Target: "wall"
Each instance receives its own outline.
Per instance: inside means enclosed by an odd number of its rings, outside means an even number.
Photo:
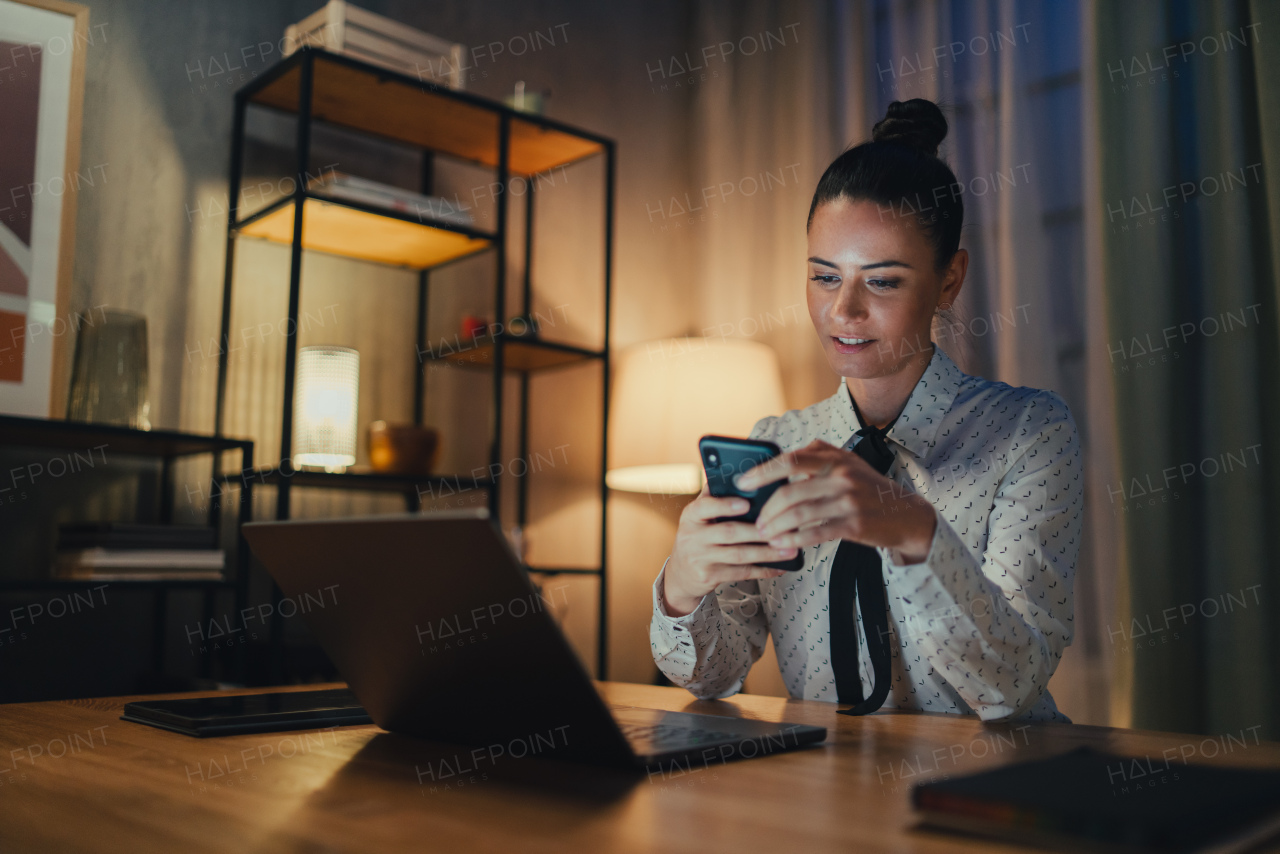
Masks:
[[[279,58],[277,50],[285,26],[318,8],[318,2],[183,2],[96,0],[88,3],[96,39],[89,51],[81,169],[99,168],[104,180],[80,194],[73,309],[112,306],[143,312],[150,323],[152,424],[207,433],[212,430],[232,93]],[[682,51],[688,23],[684,4],[519,3],[515,2],[418,3],[367,0],[362,6],[467,46],[506,44],[535,30],[556,35],[556,45],[520,57],[492,48],[481,50],[465,88],[497,99],[523,79],[530,90],[552,90],[547,114],[618,140],[613,338],[615,346],[693,330],[688,237],[653,232],[646,206],[688,188],[688,96],[684,90],[653,91],[645,68]],[[362,412],[392,419],[407,417],[409,360],[400,356],[413,331],[393,298],[412,287],[412,274],[307,254],[303,309],[326,321],[303,330],[300,344],[339,341],[362,350]],[[287,253],[279,247],[242,241],[233,333],[247,332],[242,353],[233,354],[228,432],[249,435],[259,442],[258,461],[270,460],[278,441],[277,397],[284,338],[273,331],[254,335],[255,324],[279,322],[287,289]],[[668,547],[676,508],[654,509],[623,498],[612,503],[613,676],[647,681],[654,672],[647,645],[648,586]],[[589,657],[594,629],[591,581],[570,584],[568,625],[580,650]],[[550,445],[594,404],[571,393],[550,388],[552,423],[538,425],[542,443]],[[298,498],[300,515],[395,509],[395,501],[312,493]],[[533,547],[577,553],[571,540],[577,517],[548,521],[548,532]],[[589,312],[589,292],[555,284],[554,300]],[[578,431],[567,453],[575,460],[592,460],[591,438]],[[190,511],[202,503],[199,475],[191,475]],[[467,306],[463,298],[432,309],[436,317]],[[255,516],[268,515],[269,490],[261,490]],[[573,251],[562,248],[546,255],[561,262]],[[428,409],[443,418],[440,403],[433,396]]]
[[[530,91],[551,90],[548,115],[618,140],[612,343],[615,349],[654,338],[703,333],[756,337],[780,351],[790,407],[803,406],[829,394],[836,381],[823,360],[803,307],[803,219],[812,183],[850,135],[849,108],[828,72],[833,46],[826,9],[791,2],[762,12],[708,4],[696,20],[693,5],[673,2],[637,4],[475,2],[451,4],[367,0],[362,6],[475,49],[466,89],[499,98],[522,79]],[[277,61],[284,27],[314,10],[319,2],[219,3],[95,0],[89,4],[96,41],[89,49],[82,165],[106,177],[80,194],[73,308],[113,306],[144,312],[150,324],[152,424],[203,432],[212,429],[223,262],[232,92]],[[362,353],[361,421],[409,417],[412,327],[407,309],[416,277],[409,273],[308,253],[304,259],[302,344],[336,342]],[[599,451],[594,377],[557,372],[536,379],[531,451],[561,448],[566,468],[530,478],[534,507],[529,540],[533,561],[590,564],[597,548],[589,483]],[[240,241],[234,314],[227,432],[255,438],[259,464],[277,457],[288,255],[281,246]],[[684,498],[610,494],[611,677],[648,682],[656,673],[648,650],[649,587],[669,548]],[[587,341],[598,334],[591,270],[599,236],[575,223],[575,206],[599,197],[599,165],[583,164],[546,198],[535,251],[543,309],[565,306],[563,332]],[[428,373],[428,421],[450,431],[441,465],[465,471],[483,456],[483,431],[461,431],[476,415],[474,384],[454,370]],[[433,277],[432,334],[446,334],[462,312],[483,312],[491,263],[477,259]],[[594,581],[560,576],[551,579],[569,635],[589,665],[594,654]],[[390,147],[317,143],[315,164],[357,161],[366,175],[412,184],[414,162]],[[329,515],[397,510],[396,498],[295,490],[295,515]],[[703,48],[765,31],[784,34],[775,51],[706,62],[705,71],[685,74]],[[695,212],[688,200],[725,181],[737,184],[764,171],[785,176],[783,185],[749,199],[743,193]],[[287,150],[291,127],[257,127],[260,154]],[[202,469],[186,472],[185,511],[195,515],[203,506]],[[765,661],[747,684],[752,690],[781,691],[775,668]],[[556,44],[517,57],[511,47],[536,30]],[[255,517],[271,515],[271,490],[259,489]],[[746,235],[771,234],[769,244]],[[797,84],[812,94],[797,100]]]

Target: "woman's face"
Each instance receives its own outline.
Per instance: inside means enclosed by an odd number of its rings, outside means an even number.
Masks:
[[[913,216],[901,216],[872,202],[840,199],[818,206],[808,232],[808,268],[807,299],[810,315],[832,368],[841,376],[861,379],[888,376],[906,368],[916,355],[930,352],[931,319],[939,305],[950,305],[961,290],[968,253],[960,249],[945,271],[936,270],[935,253]]]

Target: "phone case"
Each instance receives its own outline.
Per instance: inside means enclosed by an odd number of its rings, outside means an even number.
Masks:
[[[769,441],[709,435],[700,440],[699,449],[707,476],[709,493],[715,497],[736,496],[745,498],[751,503],[748,512],[737,516],[719,517],[712,522],[735,521],[754,522],[766,501],[785,481],[779,480],[752,491],[739,490],[733,483],[733,477],[781,453],[780,447]],[[755,564],[764,567],[793,571],[803,569],[805,550],[801,549],[793,559]]]

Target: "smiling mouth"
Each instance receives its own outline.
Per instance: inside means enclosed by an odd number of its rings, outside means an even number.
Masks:
[[[850,345],[855,345],[872,342],[877,339],[859,338],[848,338],[836,336],[832,336],[838,341],[843,344]]]

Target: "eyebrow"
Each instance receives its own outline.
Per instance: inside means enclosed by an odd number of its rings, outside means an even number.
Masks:
[[[867,270],[879,268],[898,266],[913,269],[911,265],[898,260],[887,260],[861,266],[859,270]],[[810,257],[807,261],[838,269],[838,265],[833,262],[817,257]]]

